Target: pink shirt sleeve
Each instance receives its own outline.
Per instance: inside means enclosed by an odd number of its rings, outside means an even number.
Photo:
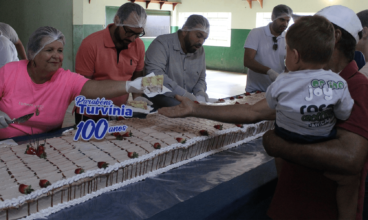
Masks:
[[[69,72],[68,82],[64,82],[70,85],[71,85],[70,90],[70,98],[69,103],[73,101],[74,100],[76,96],[80,95],[80,93],[84,85],[89,79],[88,79],[83,76],[79,74],[68,71]]]

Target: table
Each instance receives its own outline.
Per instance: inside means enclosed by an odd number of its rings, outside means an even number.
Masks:
[[[262,219],[269,220],[266,213],[276,185],[276,171],[273,158],[268,156],[263,148],[262,139],[260,138],[245,144],[187,164],[152,178],[148,178],[143,181],[128,185],[102,195],[73,207],[69,207],[51,215],[47,219],[53,220],[76,219],[85,220],[96,219],[148,219],[152,220],[173,219]],[[43,139],[60,136],[63,131],[72,128],[68,127],[52,132],[30,136],[17,137],[13,140],[20,144],[39,139],[41,144]],[[141,114],[135,117],[143,117]]]
[[[261,137],[243,145],[233,148],[169,171],[152,178],[148,178],[143,181],[128,185],[117,190],[102,195],[79,205],[62,210],[49,216],[48,219],[56,220],[61,219],[149,219],[153,220],[158,219],[267,219],[266,212],[276,184],[276,171],[273,158],[268,156],[263,149]]]

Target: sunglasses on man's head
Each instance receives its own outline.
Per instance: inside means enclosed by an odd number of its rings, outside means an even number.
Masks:
[[[277,38],[278,37],[274,37],[272,38],[274,43],[273,46],[273,50],[277,50],[278,49]]]

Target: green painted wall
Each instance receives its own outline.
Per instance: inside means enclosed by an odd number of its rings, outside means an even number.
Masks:
[[[177,26],[171,26],[171,33],[174,33],[178,31],[179,29],[179,27]]]
[[[26,50],[27,50],[27,46],[29,37],[36,29],[42,26],[51,26],[56,28],[64,34],[66,39],[66,44],[64,48],[64,57],[63,68],[73,70],[73,55],[72,51],[73,27],[73,0],[64,0],[60,1],[56,0],[34,0],[30,1],[26,0],[0,0],[0,21],[11,25],[16,31]]]
[[[73,63],[75,68],[75,58],[78,50],[84,38],[93,33],[103,29],[104,28],[103,25],[73,25]],[[74,68],[73,71],[75,70]]]
[[[231,29],[231,47],[204,46],[206,57],[206,66],[208,69],[228,71],[233,72],[237,72],[246,73],[247,69],[243,66],[244,50],[244,46],[245,40],[251,30],[243,29]]]
[[[149,46],[155,38],[143,38],[145,37],[141,38],[141,39],[143,42],[145,46],[145,50],[146,52]]]
[[[107,26],[109,24],[114,22],[114,18],[119,7],[113,6],[106,6],[105,9],[105,17],[106,15],[105,22],[105,26]]]

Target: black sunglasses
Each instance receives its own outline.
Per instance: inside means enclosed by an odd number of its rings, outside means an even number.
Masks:
[[[274,43],[273,46],[273,50],[277,50],[278,49],[277,38],[278,37],[272,37]]]
[[[124,31],[125,31],[127,36],[129,37],[134,36],[137,38],[138,37],[143,37],[145,34],[144,28],[143,31],[141,33],[137,33],[132,31],[133,30],[127,29],[124,25],[123,27]]]

